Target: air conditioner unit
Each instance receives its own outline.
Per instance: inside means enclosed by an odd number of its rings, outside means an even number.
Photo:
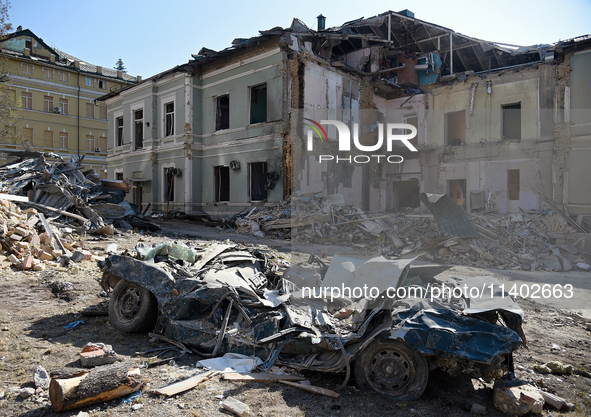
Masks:
[[[54,107],[54,113],[61,113],[61,108],[59,107]]]
[[[236,170],[240,169],[240,165],[239,161],[233,160],[234,161],[230,161],[229,168],[230,166],[230,169]]]
[[[95,147],[95,152],[101,152],[101,148],[99,147]]]

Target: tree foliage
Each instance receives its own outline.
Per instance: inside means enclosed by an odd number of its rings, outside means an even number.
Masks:
[[[114,68],[119,71],[127,72],[123,62],[121,58],[119,58]]]
[[[18,120],[18,112],[21,106],[20,99],[17,99],[15,90],[11,89],[9,73],[9,65],[6,56],[0,59],[0,143],[8,143],[15,144],[20,137],[19,133],[16,128],[16,123]],[[4,36],[12,31],[12,25],[9,21],[9,17],[10,1],[0,0],[0,36]]]

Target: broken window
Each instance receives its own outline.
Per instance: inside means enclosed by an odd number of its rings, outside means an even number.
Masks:
[[[122,146],[123,144],[123,117],[119,117],[117,118],[116,119],[116,145],[114,146]]]
[[[400,211],[405,208],[416,208],[420,206],[419,193],[420,195],[420,186],[418,178],[413,178],[403,181],[394,181],[392,184],[392,190],[393,192],[392,197],[393,209],[396,211]]]
[[[521,103],[515,103],[501,106],[502,108],[502,140],[521,140]]]
[[[53,131],[44,131],[44,147],[47,148],[53,148]]]
[[[175,178],[174,174],[175,168],[172,167],[168,168],[164,168],[165,182],[165,197],[164,202],[171,202],[175,200],[174,193],[174,178]]]
[[[466,207],[466,179],[457,179],[453,180],[447,180],[448,190],[448,195],[459,205],[464,208]]]
[[[215,191],[214,202],[223,202],[230,201],[230,180],[229,176],[230,170],[228,166],[215,166],[214,169]]]
[[[267,199],[267,191],[265,185],[267,182],[267,162],[259,162],[255,163],[249,163],[249,193],[251,201],[261,201]]]
[[[165,104],[165,137],[168,136],[174,135],[174,102],[173,102]]]
[[[123,174],[122,172],[119,172],[115,173],[116,180],[123,180]]]
[[[95,107],[93,103],[86,103],[86,117],[90,118],[94,118],[94,107]]]
[[[464,144],[466,140],[466,124],[465,111],[459,111],[457,112],[446,113],[444,121],[445,127],[445,142],[446,146],[458,146]]]
[[[520,175],[519,170],[508,170],[507,173],[508,200],[519,200],[520,198],[519,193],[520,195]]]
[[[134,149],[141,149],[143,146],[143,109],[134,111]]]
[[[22,102],[22,108],[25,109],[32,109],[32,93],[24,92],[23,91],[21,96]]]
[[[59,103],[60,111],[62,114],[69,114],[69,104],[68,99],[59,99]]]
[[[53,112],[54,110],[53,101],[53,97],[49,96],[44,96],[44,111],[47,112]]]
[[[106,88],[105,85],[106,83],[102,80],[98,80],[98,86],[100,89],[104,89]]]
[[[229,129],[229,95],[225,95],[217,97],[216,101],[217,105],[216,114],[216,131],[220,130]]]
[[[255,87],[251,87],[251,106],[250,123],[252,124],[259,123],[267,121],[267,88],[266,83]]]

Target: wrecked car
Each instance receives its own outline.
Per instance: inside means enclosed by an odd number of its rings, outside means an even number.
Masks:
[[[212,244],[199,250],[176,244],[168,243],[152,248],[137,246],[137,258],[111,254],[102,266],[102,287],[110,292],[109,316],[113,326],[124,332],[150,331],[180,342],[203,357],[217,357],[229,352],[255,356],[263,360],[263,371],[280,364],[295,369],[345,374],[344,386],[352,375],[359,387],[399,400],[415,399],[421,396],[426,386],[430,369],[441,368],[453,375],[461,372],[491,380],[513,370],[512,352],[526,343],[522,328],[523,312],[493,277],[478,277],[464,281],[447,291],[437,282],[425,282],[409,273],[411,262],[417,257],[392,259],[381,256],[353,256],[335,255],[329,266],[314,256],[305,264],[282,268],[273,256],[265,251],[228,242]]]

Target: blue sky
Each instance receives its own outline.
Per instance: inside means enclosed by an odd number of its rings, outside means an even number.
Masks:
[[[317,16],[322,13],[327,19],[326,26],[331,27],[361,17],[370,17],[389,10],[396,11],[408,9],[414,12],[416,18],[443,26],[466,35],[486,40],[521,45],[549,43],[591,33],[591,0],[484,1],[478,0],[445,2],[440,0],[404,1],[315,1],[301,0],[297,2],[277,1],[260,1],[252,2],[228,0],[221,1],[155,0],[129,1],[104,0],[97,2],[74,0],[12,0],[9,15],[15,29],[19,25],[34,32],[48,44],[90,63],[106,67],[113,67],[120,56],[130,75],[140,75],[145,78],[186,62],[203,47],[219,50],[229,46],[234,38],[244,38],[258,35],[258,31],[278,26],[289,27],[295,16],[314,29]]]

